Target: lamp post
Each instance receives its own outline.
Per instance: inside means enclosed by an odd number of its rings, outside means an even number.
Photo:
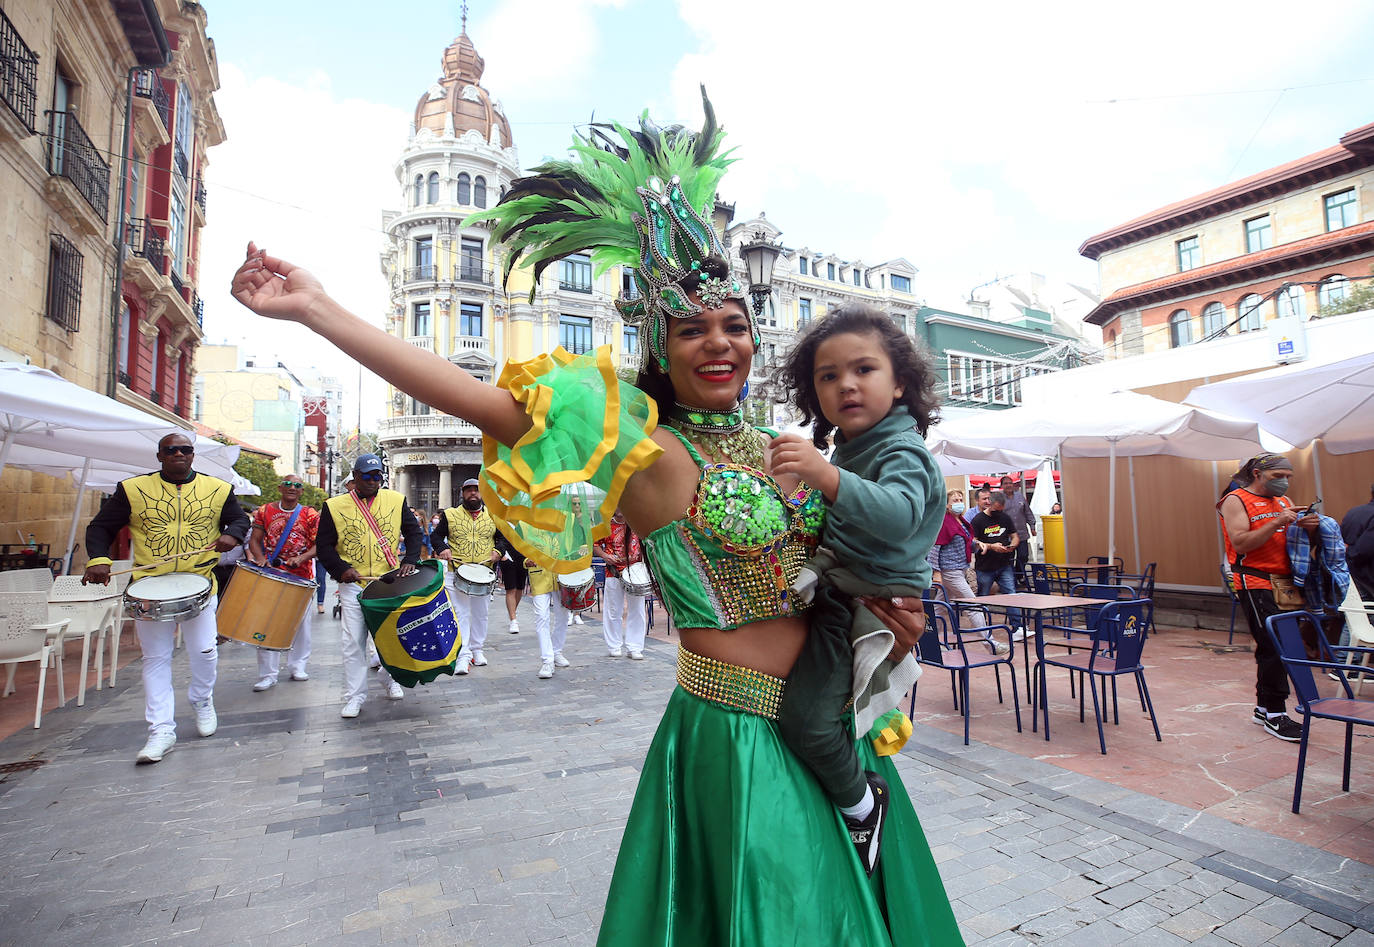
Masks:
[[[765,231],[755,231],[750,240],[740,246],[740,253],[747,267],[750,283],[749,288],[755,316],[761,316],[771,291],[771,285],[774,265],[782,250],[781,245],[773,240]]]

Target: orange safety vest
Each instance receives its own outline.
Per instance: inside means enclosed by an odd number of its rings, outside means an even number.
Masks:
[[[1261,572],[1278,575],[1291,575],[1292,570],[1287,551],[1285,528],[1278,530],[1261,546],[1240,557],[1236,553],[1223,518],[1223,535],[1227,560],[1234,571],[1234,581],[1238,589],[1272,589],[1272,584],[1268,579],[1246,574],[1235,567],[1238,565]],[[1226,494],[1222,501],[1231,496],[1237,496],[1245,507],[1249,520],[1249,528],[1254,529],[1264,521],[1278,515],[1283,510],[1292,508],[1294,504],[1286,497],[1270,497],[1258,495],[1243,487]],[[1216,505],[1220,516],[1221,501]]]

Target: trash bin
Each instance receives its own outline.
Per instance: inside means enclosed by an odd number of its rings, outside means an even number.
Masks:
[[[1044,550],[1044,561],[1048,563],[1063,564],[1067,563],[1066,543],[1063,514],[1044,514],[1039,517],[1040,533]]]

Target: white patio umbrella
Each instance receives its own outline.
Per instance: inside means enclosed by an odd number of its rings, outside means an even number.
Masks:
[[[1045,459],[1043,455],[993,446],[988,446],[952,440],[947,435],[945,425],[932,427],[928,432],[926,439],[927,446],[943,473],[948,476],[985,475],[1015,470],[1020,471],[1036,467]]]
[[[1081,394],[1073,398],[958,419],[943,426],[945,436],[962,443],[979,444],[1035,453],[1045,457],[1058,453],[1065,457],[1109,457],[1108,559],[1115,557],[1116,457],[1165,454],[1203,460],[1225,460],[1251,455],[1262,449],[1260,427],[1253,421],[1241,420],[1127,391],[1120,392]]]

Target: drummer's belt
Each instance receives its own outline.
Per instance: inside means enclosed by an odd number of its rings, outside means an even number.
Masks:
[[[700,699],[776,721],[786,680],[756,670],[730,664],[691,652],[679,645],[677,656],[677,682],[684,690]]]

